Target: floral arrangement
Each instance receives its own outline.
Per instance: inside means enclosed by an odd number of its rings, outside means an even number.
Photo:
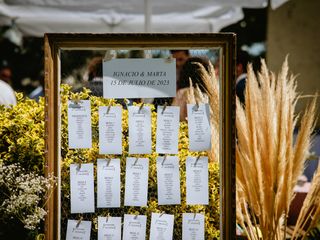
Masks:
[[[0,212],[2,216],[2,220],[14,217],[22,222],[25,228],[31,230],[35,230],[39,226],[40,222],[44,220],[46,213],[44,206],[42,197],[48,193],[54,184],[54,177],[48,177],[40,176],[33,172],[28,173],[18,164],[12,164],[7,166],[0,162],[0,188],[2,191]]]
[[[67,85],[62,85],[61,90],[61,169],[61,234],[63,239],[66,232],[66,223],[68,219],[78,219],[91,220],[94,226],[91,238],[95,238],[97,234],[97,216],[122,216],[125,214],[140,214],[148,216],[147,227],[147,236],[149,233],[149,227],[152,212],[173,214],[175,217],[174,234],[173,239],[180,239],[182,234],[182,213],[187,212],[195,212],[205,214],[205,239],[219,239],[220,215],[219,180],[219,164],[216,162],[209,162],[209,205],[205,206],[201,205],[186,205],[185,198],[186,194],[185,189],[185,161],[187,156],[195,156],[195,153],[188,152],[188,136],[187,123],[183,122],[180,123],[179,150],[181,189],[181,205],[165,206],[159,206],[157,200],[156,157],[159,155],[155,152],[156,124],[156,114],[154,106],[150,105],[152,112],[152,131],[153,153],[149,155],[133,155],[136,157],[146,157],[150,158],[148,192],[148,207],[124,207],[112,209],[96,209],[95,213],[91,214],[70,214],[70,201],[69,168],[70,164],[79,162],[86,163],[91,162],[96,163],[98,158],[106,158],[111,156],[99,154],[98,143],[99,136],[98,129],[98,106],[121,105],[113,100],[109,100],[90,95],[90,91],[85,88],[83,92],[77,93],[70,92],[71,87]],[[93,142],[91,149],[68,149],[67,114],[67,101],[71,99],[90,99],[91,103],[91,117]],[[123,134],[123,149],[121,158],[121,199],[124,200],[125,164],[125,160],[128,155],[128,112],[124,107],[122,120]],[[205,151],[200,155],[208,155]]]
[[[45,161],[44,156],[44,103],[42,98],[39,103],[33,100],[23,98],[22,94],[18,93],[16,96],[18,101],[17,105],[10,108],[2,106],[0,106],[0,203],[0,238],[33,239],[43,231],[43,221],[46,214],[45,205],[46,197],[51,191],[56,181],[53,176],[44,177],[44,165]]]

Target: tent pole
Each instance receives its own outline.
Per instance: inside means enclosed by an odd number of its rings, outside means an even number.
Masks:
[[[145,19],[145,32],[151,32],[151,23],[152,11],[152,7],[151,0],[144,0]]]

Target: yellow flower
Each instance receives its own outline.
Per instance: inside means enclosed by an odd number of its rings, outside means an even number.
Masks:
[[[61,88],[61,162],[60,166],[61,180],[61,212],[62,234],[65,234],[66,220],[76,217],[70,213],[70,181],[69,170],[70,164],[80,162],[91,162],[96,165],[97,158],[102,158],[107,156],[99,155],[99,142],[98,125],[99,121],[98,110],[99,106],[120,105],[117,101],[104,99],[100,97],[90,96],[90,91],[85,88],[83,92],[75,93],[71,92],[71,87],[67,85],[62,85]],[[182,228],[182,212],[200,212],[205,214],[206,228],[206,234],[205,239],[212,239],[219,238],[220,201],[219,198],[219,167],[218,163],[209,163],[209,183],[210,203],[208,206],[190,205],[186,205],[186,194],[185,163],[187,156],[195,156],[195,153],[189,152],[188,127],[185,122],[180,123],[179,145],[180,172],[181,186],[181,205],[166,206],[159,206],[157,200],[156,159],[158,155],[155,151],[156,127],[156,121],[157,115],[153,105],[148,104],[152,110],[152,154],[146,155],[137,155],[142,157],[146,157],[150,159],[148,201],[148,206],[143,208],[137,207],[126,207],[107,209],[96,209],[95,213],[85,215],[85,220],[90,220],[94,222],[93,234],[96,234],[96,224],[98,216],[122,216],[125,214],[140,214],[148,216],[148,224],[150,224],[151,212],[163,212],[175,215],[174,239],[180,239]],[[14,162],[18,162],[25,168],[30,171],[35,170],[44,173],[44,165],[45,161],[44,156],[44,100],[40,99],[39,103],[32,100],[25,99],[22,94],[17,94],[18,104],[11,109],[0,107],[0,133],[2,137],[0,140],[0,157],[5,165]],[[91,149],[68,149],[68,128],[67,101],[70,99],[89,99],[91,102],[93,142]],[[124,200],[125,165],[126,157],[128,157],[128,111],[124,108],[122,117],[123,137],[123,153],[121,157],[121,199]],[[207,154],[202,151],[201,155]]]

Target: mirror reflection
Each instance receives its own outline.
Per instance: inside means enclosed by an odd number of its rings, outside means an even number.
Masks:
[[[61,115],[60,130],[61,147],[60,166],[60,236],[62,240],[75,233],[69,232],[72,225],[90,229],[91,239],[112,234],[121,236],[132,233],[149,235],[172,233],[173,239],[180,239],[185,234],[193,235],[197,239],[214,239],[220,237],[220,167],[219,162],[221,97],[219,92],[222,74],[221,63],[222,49],[131,49],[93,50],[61,50],[60,93]],[[133,59],[140,60],[161,59],[165,62],[174,63],[174,95],[162,97],[106,98],[104,85],[108,79],[105,69],[109,66],[104,64],[115,59]],[[126,225],[129,222],[139,221],[141,232]],[[156,225],[163,216],[166,223],[160,232]],[[187,224],[191,224],[198,227],[192,228]],[[123,70],[131,69],[125,67],[121,66]],[[130,87],[130,83],[120,80],[125,83]]]

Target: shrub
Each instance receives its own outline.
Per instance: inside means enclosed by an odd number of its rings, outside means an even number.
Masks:
[[[39,232],[43,231],[42,225],[46,212],[44,208],[45,197],[53,187],[54,181],[53,177],[44,177],[44,105],[42,100],[38,103],[33,100],[23,98],[22,94],[17,94],[18,104],[11,108],[0,106],[0,204],[0,212],[1,216],[0,221],[1,229],[0,234],[0,238],[7,239],[10,237],[17,239],[34,239]]]
[[[17,163],[28,172],[30,171],[43,174],[44,170],[44,148],[45,144],[44,137],[44,102],[42,98],[39,103],[33,100],[23,98],[22,94],[18,93],[17,96],[18,104],[10,109],[0,104],[0,158],[3,162],[3,164],[8,165],[15,163]]]
[[[66,232],[66,223],[68,219],[79,219],[79,214],[70,214],[70,198],[69,167],[71,163],[79,162],[79,161],[96,163],[97,158],[103,158],[107,155],[99,155],[98,142],[98,110],[99,106],[114,105],[118,104],[113,100],[107,100],[100,97],[90,96],[90,91],[86,89],[78,93],[72,93],[69,86],[63,85],[61,91],[61,227],[62,240]],[[179,149],[181,188],[181,205],[167,206],[158,206],[157,201],[156,158],[158,155],[155,151],[156,111],[152,112],[152,127],[153,153],[147,156],[150,160],[149,175],[148,206],[143,208],[131,207],[123,207],[116,209],[96,209],[95,214],[83,214],[83,219],[93,221],[93,227],[92,238],[95,238],[97,234],[97,216],[105,216],[109,214],[112,216],[122,216],[126,213],[133,214],[138,213],[148,215],[148,229],[152,212],[164,212],[175,215],[174,235],[174,239],[180,239],[182,228],[182,212],[196,212],[205,214],[205,221],[206,234],[205,239],[219,239],[220,200],[219,195],[219,167],[218,163],[209,163],[209,206],[198,205],[192,206],[186,205],[185,198],[185,161],[187,156],[195,156],[195,153],[188,152],[188,139],[187,124],[183,122],[180,125]],[[10,165],[17,162],[23,169],[24,174],[32,173],[44,175],[44,103],[42,98],[39,103],[32,100],[26,99],[20,94],[17,94],[18,104],[12,108],[8,108],[0,107],[0,158],[3,165]],[[93,144],[91,149],[68,149],[67,114],[67,99],[90,99],[91,103],[92,127],[92,134]],[[124,190],[125,160],[128,155],[128,112],[124,108],[122,121],[123,129],[123,153],[121,159],[121,178],[122,182],[121,191],[121,199],[124,200]],[[30,231],[38,233],[37,228]],[[43,194],[40,202],[45,200]],[[9,191],[8,194],[12,196],[14,193]],[[202,155],[207,154],[203,151]],[[153,106],[150,107],[154,110]]]

